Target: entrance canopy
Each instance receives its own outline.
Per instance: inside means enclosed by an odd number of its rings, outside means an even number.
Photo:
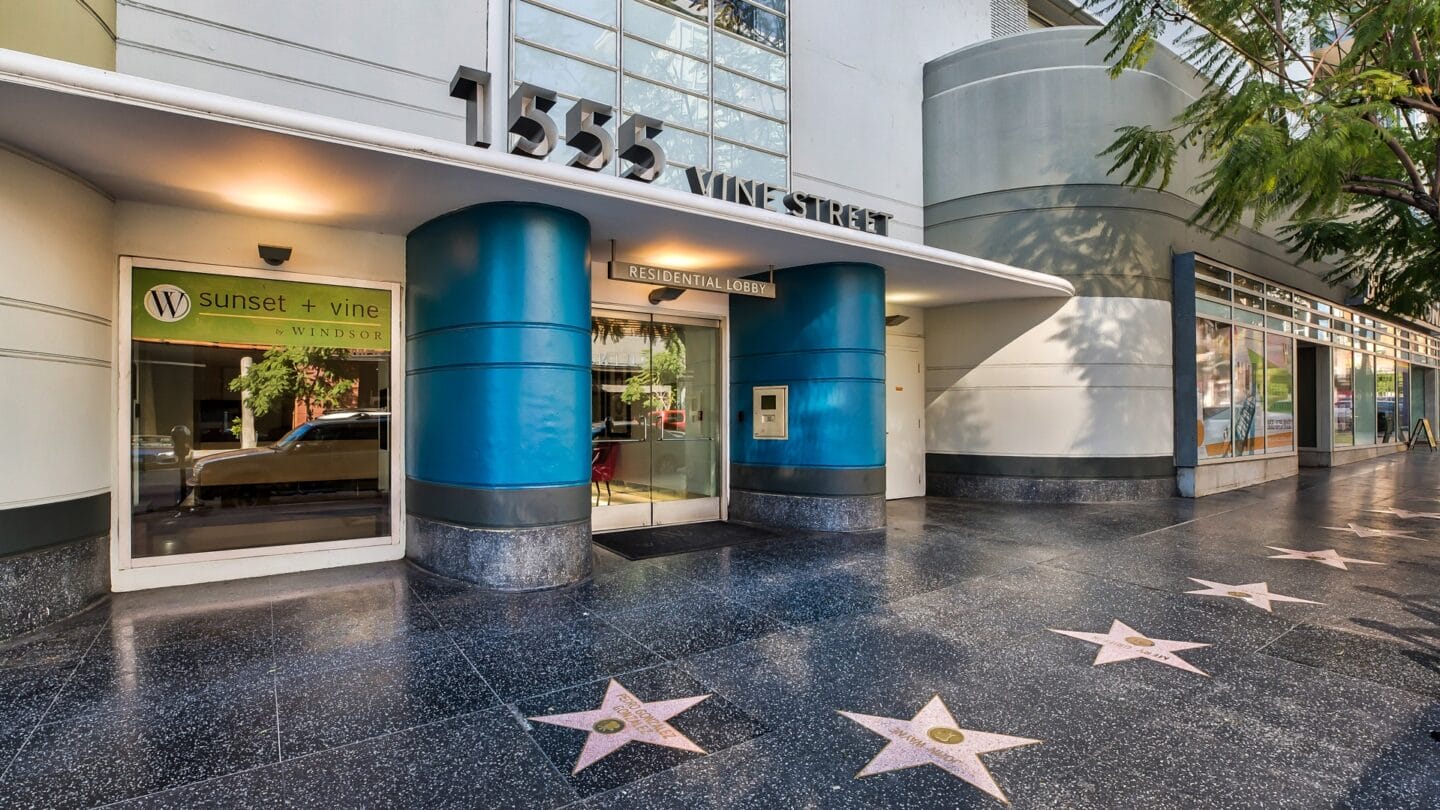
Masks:
[[[72,172],[118,199],[281,219],[400,235],[445,212],[488,201],[521,201],[544,203],[575,211],[591,221],[596,257],[608,256],[608,240],[616,240],[620,259],[740,276],[779,267],[831,262],[871,262],[887,269],[887,298],[921,307],[1001,299],[1071,296],[1074,288],[1062,278],[973,257],[646,184],[464,145],[459,121],[453,142],[330,118],[0,49],[0,140]]]

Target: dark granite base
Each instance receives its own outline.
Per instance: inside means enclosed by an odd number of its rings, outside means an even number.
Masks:
[[[562,525],[509,529],[481,529],[465,527],[411,515],[407,517],[407,556],[418,565],[440,575],[472,582],[487,588],[506,591],[525,591],[564,586],[587,578],[591,571],[591,532],[588,520]]]
[[[775,528],[838,532],[867,531],[885,527],[886,521],[884,495],[871,495],[828,497],[765,493],[737,489],[731,491],[728,518],[731,522],[752,524]]]
[[[927,495],[1001,501],[1062,503],[1132,501],[1172,498],[1176,493],[1176,482],[1173,477],[1136,479],[1072,479],[969,475],[937,472],[927,474]]]
[[[110,541],[108,535],[94,537],[0,558],[0,640],[26,633],[80,611],[109,592],[110,585],[109,566]]]

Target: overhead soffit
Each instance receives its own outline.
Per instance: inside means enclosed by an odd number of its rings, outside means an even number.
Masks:
[[[613,238],[623,259],[730,274],[833,261],[872,262],[887,269],[887,298],[898,303],[932,306],[987,300],[1070,296],[1074,289],[1061,278],[920,245],[599,174],[436,139],[261,104],[0,49],[0,141],[78,175],[118,199],[280,219],[391,234],[405,234],[437,215],[483,202],[521,200],[574,209],[590,220],[599,256]]]

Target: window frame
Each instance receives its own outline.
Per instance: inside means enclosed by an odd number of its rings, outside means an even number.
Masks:
[[[391,534],[387,536],[148,557],[132,557],[132,434],[130,401],[133,382],[132,296],[133,272],[136,267],[248,278],[275,279],[274,271],[190,262],[121,256],[117,275],[118,309],[114,339],[113,377],[116,412],[111,499],[111,544],[110,567],[112,590],[118,592],[243,578],[268,574],[401,559],[405,550],[405,440],[394,431],[403,430],[406,400],[403,284],[399,283],[286,272],[282,280],[387,291],[391,300],[390,339],[390,413],[389,462]]]

